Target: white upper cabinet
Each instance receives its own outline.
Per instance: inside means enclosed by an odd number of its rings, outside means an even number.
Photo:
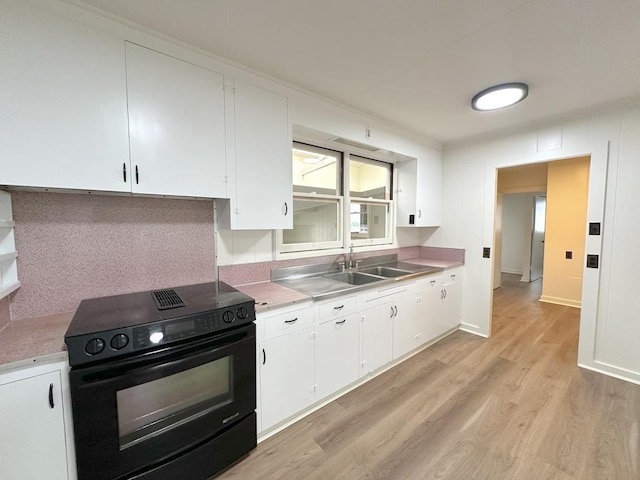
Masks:
[[[292,212],[292,151],[291,128],[288,113],[288,101],[285,96],[236,80],[234,84],[234,126],[235,134],[233,139],[235,154],[235,194],[231,197],[230,223],[231,229],[288,229],[293,227]]]
[[[0,24],[3,39],[0,46],[0,185],[111,191],[130,191],[130,186],[122,180],[122,165],[129,162],[124,46],[122,40],[63,17],[34,7],[29,2],[4,0],[1,7]]]
[[[400,227],[412,226],[421,227],[439,226],[441,222],[442,161],[440,152],[434,151],[432,156],[403,161],[397,164],[397,214],[396,225]]]
[[[227,198],[225,136],[224,93],[223,75],[149,49],[126,42],[126,65],[131,161],[130,177],[132,193],[218,198]]]

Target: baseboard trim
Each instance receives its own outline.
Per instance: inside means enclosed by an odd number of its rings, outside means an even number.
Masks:
[[[523,275],[523,271],[522,269],[518,269],[502,268],[501,273]]]
[[[579,367],[624,381],[635,384],[640,385],[640,374],[601,362],[594,361],[594,363],[589,365],[582,363],[578,363]]]
[[[463,323],[461,323],[459,329],[459,330],[479,336],[485,338],[489,338],[489,335],[486,334],[480,331],[479,327]]]
[[[542,295],[539,300],[540,302],[547,303],[555,304],[565,306],[576,308],[581,308],[581,301],[578,301],[567,299]]]

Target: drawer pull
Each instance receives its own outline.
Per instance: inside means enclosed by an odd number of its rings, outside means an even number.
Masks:
[[[335,325],[340,325],[345,323],[346,321],[346,319],[342,319],[344,320],[334,322],[337,324]]]
[[[292,324],[296,322],[297,322],[298,318],[293,318],[295,319],[289,320],[284,321],[284,323],[288,324]]]
[[[344,308],[344,304],[339,306],[333,307],[334,310],[340,310]]]
[[[450,275],[451,279],[455,279],[456,275],[454,274],[452,274]]]
[[[49,397],[48,395],[49,405],[52,410],[55,407],[53,395],[53,390],[54,386],[52,382],[49,387]]]
[[[430,285],[433,285],[431,286],[435,285],[436,281],[435,280],[431,280],[430,283]]]

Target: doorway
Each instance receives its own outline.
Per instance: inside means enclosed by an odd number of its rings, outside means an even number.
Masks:
[[[582,295],[582,278],[585,253],[586,219],[589,179],[590,156],[574,158],[501,169],[497,170],[496,205],[494,220],[494,289],[500,286],[503,275],[511,275],[510,280],[514,280],[514,275],[520,275],[520,281],[527,282],[541,281],[539,301],[580,308]]]

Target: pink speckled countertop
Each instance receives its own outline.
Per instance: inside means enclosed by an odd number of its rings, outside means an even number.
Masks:
[[[61,358],[66,358],[66,347],[64,343],[64,335],[73,316],[73,312],[16,321],[11,322],[0,330],[0,369],[11,368],[13,363],[59,353]]]
[[[313,299],[307,295],[276,283],[268,282],[263,282],[234,286],[239,290],[255,299],[256,303],[255,307],[257,312],[265,311],[275,307],[281,307],[286,305],[308,301]]]

